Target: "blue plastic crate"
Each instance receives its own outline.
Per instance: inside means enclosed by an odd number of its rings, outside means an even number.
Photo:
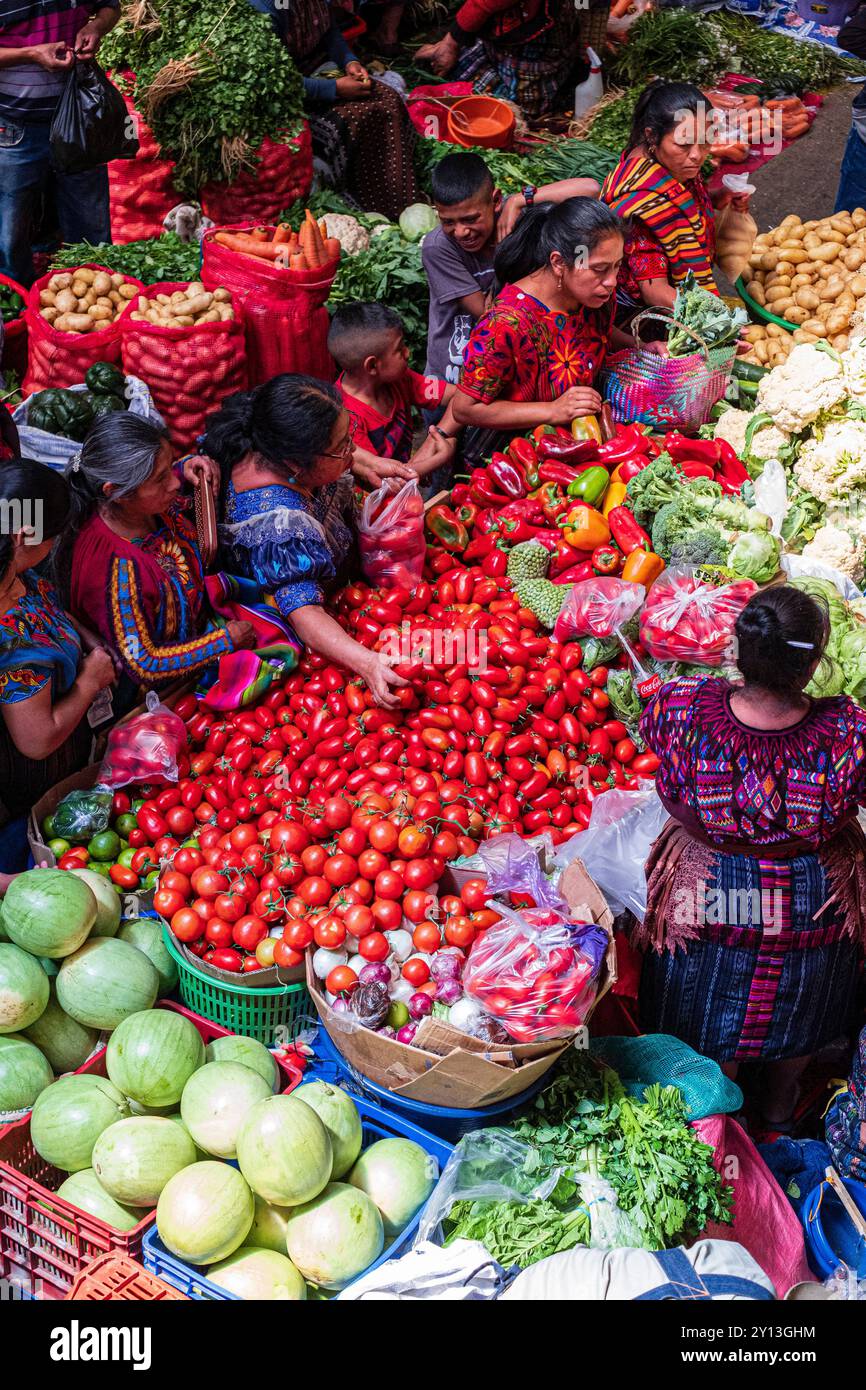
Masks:
[[[428,1104],[393,1093],[373,1082],[359,1072],[341,1055],[324,1027],[320,1026],[314,1044],[316,1054],[305,1076],[328,1080],[332,1078],[322,1074],[322,1067],[333,1069],[336,1081],[355,1096],[366,1098],[452,1144],[456,1144],[463,1135],[501,1122],[524,1104],[534,1098],[550,1078],[547,1072],[520,1094],[480,1109],[461,1109]]]
[[[186,1264],[167,1250],[153,1225],[144,1238],[142,1250],[143,1267],[194,1300],[239,1301],[236,1296],[208,1281],[203,1272]],[[386,1113],[381,1107],[364,1098],[353,1095],[363,1125],[363,1149],[382,1138],[403,1137],[412,1140],[438,1160],[441,1172],[453,1150],[451,1145],[396,1115]],[[386,1245],[381,1255],[364,1273],[405,1252],[414,1240],[420,1216],[420,1210],[403,1231]],[[305,1080],[325,1080],[340,1086],[341,1080],[336,1068],[321,1067],[305,1074]]]

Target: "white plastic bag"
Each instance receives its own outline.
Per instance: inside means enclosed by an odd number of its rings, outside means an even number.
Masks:
[[[12,417],[18,428],[21,455],[47,465],[62,473],[81,451],[81,443],[27,425],[28,409],[32,395],[14,410]],[[126,376],[128,412],[144,419],[160,428],[164,428],[164,421],[155,406],[148,388],[144,382],[133,376]],[[88,388],[82,383],[65,389],[75,392],[83,392]]]
[[[791,580],[809,577],[830,581],[835,585],[842,597],[848,601],[853,601],[862,597],[861,592],[851,578],[832,567],[813,560],[804,556],[786,552],[781,558],[780,563],[782,569]]]
[[[768,459],[765,464],[763,471],[754,484],[755,505],[757,510],[769,516],[772,522],[771,534],[781,539],[781,529],[788,511],[787,478],[782,464],[776,459]]]
[[[644,790],[630,791],[612,789],[597,797],[593,802],[589,827],[581,834],[573,837],[562,846],[554,863],[560,871],[575,859],[579,858],[604,895],[615,916],[628,909],[641,922],[646,912],[646,880],[644,868],[650,849],[669,817],[653,786]]]

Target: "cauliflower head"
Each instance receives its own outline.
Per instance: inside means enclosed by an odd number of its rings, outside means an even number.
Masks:
[[[817,530],[812,541],[808,542],[802,552],[803,557],[833,568],[848,576],[859,586],[863,580],[863,568],[862,547],[857,545],[847,531],[826,524]]]
[[[843,375],[848,394],[855,399],[866,403],[866,339],[858,338],[842,355],[842,363]]]
[[[802,445],[799,457],[794,467],[794,475],[798,486],[826,504],[845,500],[850,503],[853,494],[866,493],[866,423],[852,420],[831,421],[823,431],[821,438],[810,439]]]
[[[724,440],[731,445],[741,459],[748,457],[764,461],[778,457],[780,452],[789,443],[789,435],[774,425],[766,425],[755,431],[752,437],[750,448],[746,451],[746,433],[750,423],[754,417],[751,412],[735,409],[731,409],[724,412],[714,428],[714,438]]]
[[[800,344],[793,348],[786,361],[762,378],[757,390],[757,408],[769,414],[777,427],[792,434],[801,432],[824,411],[832,409],[845,397],[847,390],[841,363],[825,352],[820,351],[810,344]]]
[[[368,233],[358,221],[350,215],[337,213],[326,213],[324,219],[328,236],[339,240],[342,248],[348,255],[355,255],[369,247],[370,241]]]

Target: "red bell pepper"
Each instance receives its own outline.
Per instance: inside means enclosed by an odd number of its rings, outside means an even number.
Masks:
[[[539,481],[542,485],[546,483],[553,483],[566,488],[575,478],[579,470],[593,465],[590,459],[577,465],[567,464],[559,460],[551,459],[546,459],[539,464],[538,473]]]
[[[437,505],[428,512],[425,519],[427,528],[447,551],[463,552],[470,541],[467,529],[452,510],[447,505]]]
[[[573,566],[557,575],[552,582],[559,584],[570,584],[597,577],[591,560],[587,560]]]
[[[529,490],[526,474],[522,466],[506,454],[494,451],[487,469],[487,473],[499,491],[512,499],[519,499],[525,497]]]
[[[468,530],[472,530],[474,526],[480,510],[478,505],[468,501],[458,505],[454,501],[452,492],[452,508],[455,514],[461,522]]]
[[[497,535],[495,531],[488,532],[476,532],[470,541],[463,554],[463,559],[467,562],[486,557],[497,546]]]
[[[469,482],[470,500],[480,506],[485,508],[494,507],[499,507],[511,500],[510,495],[500,491],[498,487],[486,468],[477,468],[471,473]]]
[[[604,576],[617,574],[621,567],[623,555],[615,546],[608,544],[597,546],[591,555],[591,563],[593,570],[596,575]]]
[[[625,506],[613,507],[607,517],[612,537],[621,551],[627,555],[637,549],[652,550],[652,543],[648,534],[637,522],[631,510]]]
[[[711,480],[715,480],[715,472],[713,466],[709,463],[692,458],[684,458],[677,461],[677,466],[687,479],[705,478]]]
[[[671,457],[672,461],[678,464],[687,461],[699,461],[713,466],[719,460],[719,447],[717,441],[708,439],[693,439],[685,436],[676,431],[672,431],[665,436],[665,449]]]
[[[480,567],[483,574],[492,577],[497,577],[505,575],[507,571],[507,551],[495,545],[482,557]]]
[[[630,457],[628,457],[618,465],[619,469],[619,477],[621,481],[627,483],[651,462],[651,457],[647,454],[636,453]]]
[[[552,554],[548,575],[551,580],[566,570],[591,558],[591,553],[578,549],[567,542],[561,535]]]
[[[649,438],[638,425],[630,424],[619,428],[615,437],[606,443],[597,446],[597,458],[599,462],[612,466],[630,458],[636,454],[647,454],[649,447]]]
[[[719,450],[716,477],[721,482],[727,482],[739,490],[745,482],[750,481],[750,475],[731,444],[725,440],[720,439],[715,441]]]
[[[526,477],[529,488],[537,487],[539,462],[537,450],[529,439],[518,437],[511,441],[506,453],[522,470]]]
[[[562,463],[574,464],[581,461],[588,461],[596,458],[601,447],[596,440],[576,440],[570,436],[566,438],[558,434],[543,436],[538,442],[538,456],[542,463],[546,460],[556,460]]]
[[[547,522],[552,525],[558,524],[558,519],[565,514],[570,504],[568,499],[561,494],[559,484],[552,482],[547,482],[530,494],[530,498],[538,503]]]
[[[456,510],[465,504],[470,502],[470,489],[466,483],[458,483],[452,488],[450,499],[452,507]]]

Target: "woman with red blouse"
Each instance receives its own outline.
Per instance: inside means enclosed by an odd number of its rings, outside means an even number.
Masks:
[[[623,231],[620,219],[603,204],[588,198],[572,198],[560,204],[542,203],[524,211],[514,231],[498,247],[494,264],[497,282],[504,286],[488,312],[476,324],[466,350],[460,381],[452,405],[458,423],[475,428],[464,444],[467,456],[482,458],[498,445],[497,436],[510,437],[544,423],[568,425],[577,417],[596,414],[603,404],[594,384],[610,343],[615,303],[613,298],[623,251]]]

